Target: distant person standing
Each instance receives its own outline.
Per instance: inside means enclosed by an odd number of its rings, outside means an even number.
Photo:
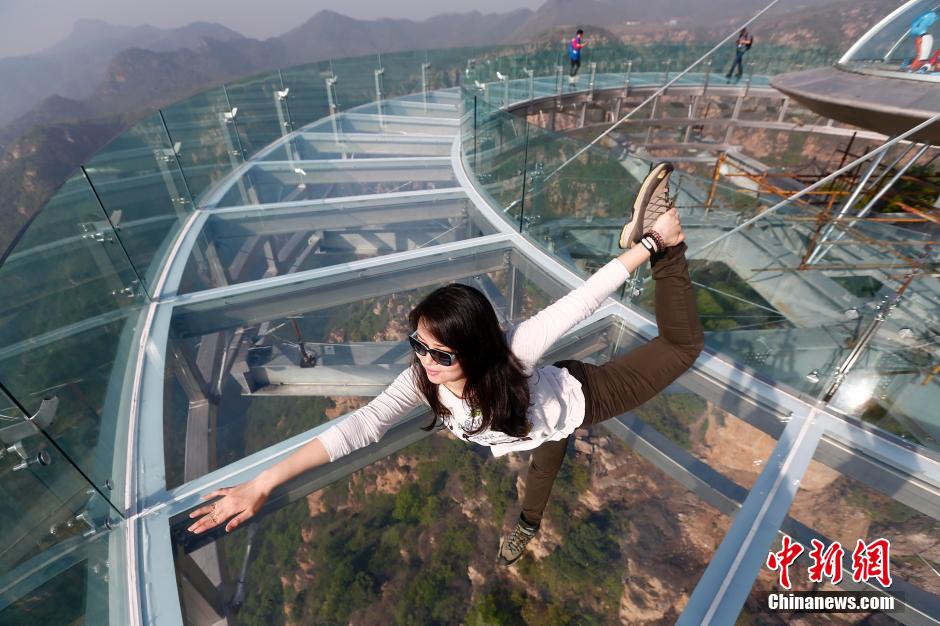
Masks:
[[[578,29],[575,36],[569,43],[569,56],[571,65],[569,77],[569,82],[573,84],[580,67],[581,50],[585,45],[583,38],[584,31],[582,29]]]
[[[934,38],[930,31],[939,18],[935,9],[919,15],[913,22],[910,28],[910,35],[914,37],[915,45],[915,55],[907,71],[912,72],[929,72],[932,68],[932,64],[937,62],[939,51],[931,56],[933,50]]]
[[[753,38],[746,28],[742,28],[736,41],[736,50],[734,62],[726,75],[726,80],[730,83],[732,75],[737,67],[736,81],[741,79],[743,72],[743,59],[745,54],[751,47],[753,43]]]

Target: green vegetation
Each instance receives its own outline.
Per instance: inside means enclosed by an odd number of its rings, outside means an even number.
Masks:
[[[546,558],[520,560],[519,573],[544,593],[544,598],[531,598],[516,584],[504,579],[493,564],[498,536],[510,509],[517,508],[516,477],[504,460],[492,458],[487,450],[436,435],[410,446],[400,459],[383,460],[325,489],[321,496],[325,512],[311,516],[306,500],[296,503],[260,521],[247,578],[246,601],[238,615],[240,623],[274,625],[291,623],[346,624],[350,622],[418,625],[431,624],[541,625],[607,624],[616,612],[623,589],[620,543],[627,511],[621,508],[592,513],[578,503],[579,494],[591,484],[587,466],[571,458],[563,466],[547,513],[565,540]],[[221,540],[225,563],[232,576],[240,567],[247,535],[243,530]],[[371,487],[379,474],[388,477],[390,471],[398,471],[402,483],[391,491],[378,492]],[[480,561],[482,548],[486,584],[474,592],[467,568]],[[470,520],[457,502],[480,507]]]
[[[922,515],[917,511],[891,498],[847,478],[842,478],[846,483],[847,492],[844,501],[846,505],[864,511],[875,525],[886,526],[901,524]]]
[[[703,436],[706,424],[702,423],[697,430],[693,431],[693,426],[707,408],[706,402],[694,393],[674,393],[672,394],[661,394],[636,409],[636,413],[648,424],[670,440],[688,450],[692,449],[692,444]]]

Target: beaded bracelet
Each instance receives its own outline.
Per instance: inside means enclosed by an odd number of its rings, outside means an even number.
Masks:
[[[644,234],[644,237],[648,237],[652,238],[655,243],[657,248],[657,252],[665,251],[666,247],[664,240],[660,234],[653,230],[651,230]]]

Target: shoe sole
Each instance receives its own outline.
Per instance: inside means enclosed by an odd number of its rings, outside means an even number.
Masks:
[[[667,162],[663,162],[656,165],[647,176],[642,184],[634,204],[634,217],[622,230],[619,242],[620,249],[627,249],[638,243],[641,238],[646,209],[653,192],[659,182],[674,171],[672,164]]]

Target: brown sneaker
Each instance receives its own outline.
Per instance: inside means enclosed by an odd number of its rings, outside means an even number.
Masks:
[[[524,555],[527,544],[533,539],[538,532],[540,526],[527,524],[521,517],[509,535],[504,538],[500,546],[498,558],[499,564],[508,566],[514,563]]]
[[[670,175],[674,169],[673,165],[668,162],[661,162],[654,167],[644,180],[637,195],[634,205],[633,218],[623,228],[620,236],[619,245],[621,249],[627,249],[638,243],[644,234],[650,230],[658,217],[673,207],[669,194],[668,184]]]

